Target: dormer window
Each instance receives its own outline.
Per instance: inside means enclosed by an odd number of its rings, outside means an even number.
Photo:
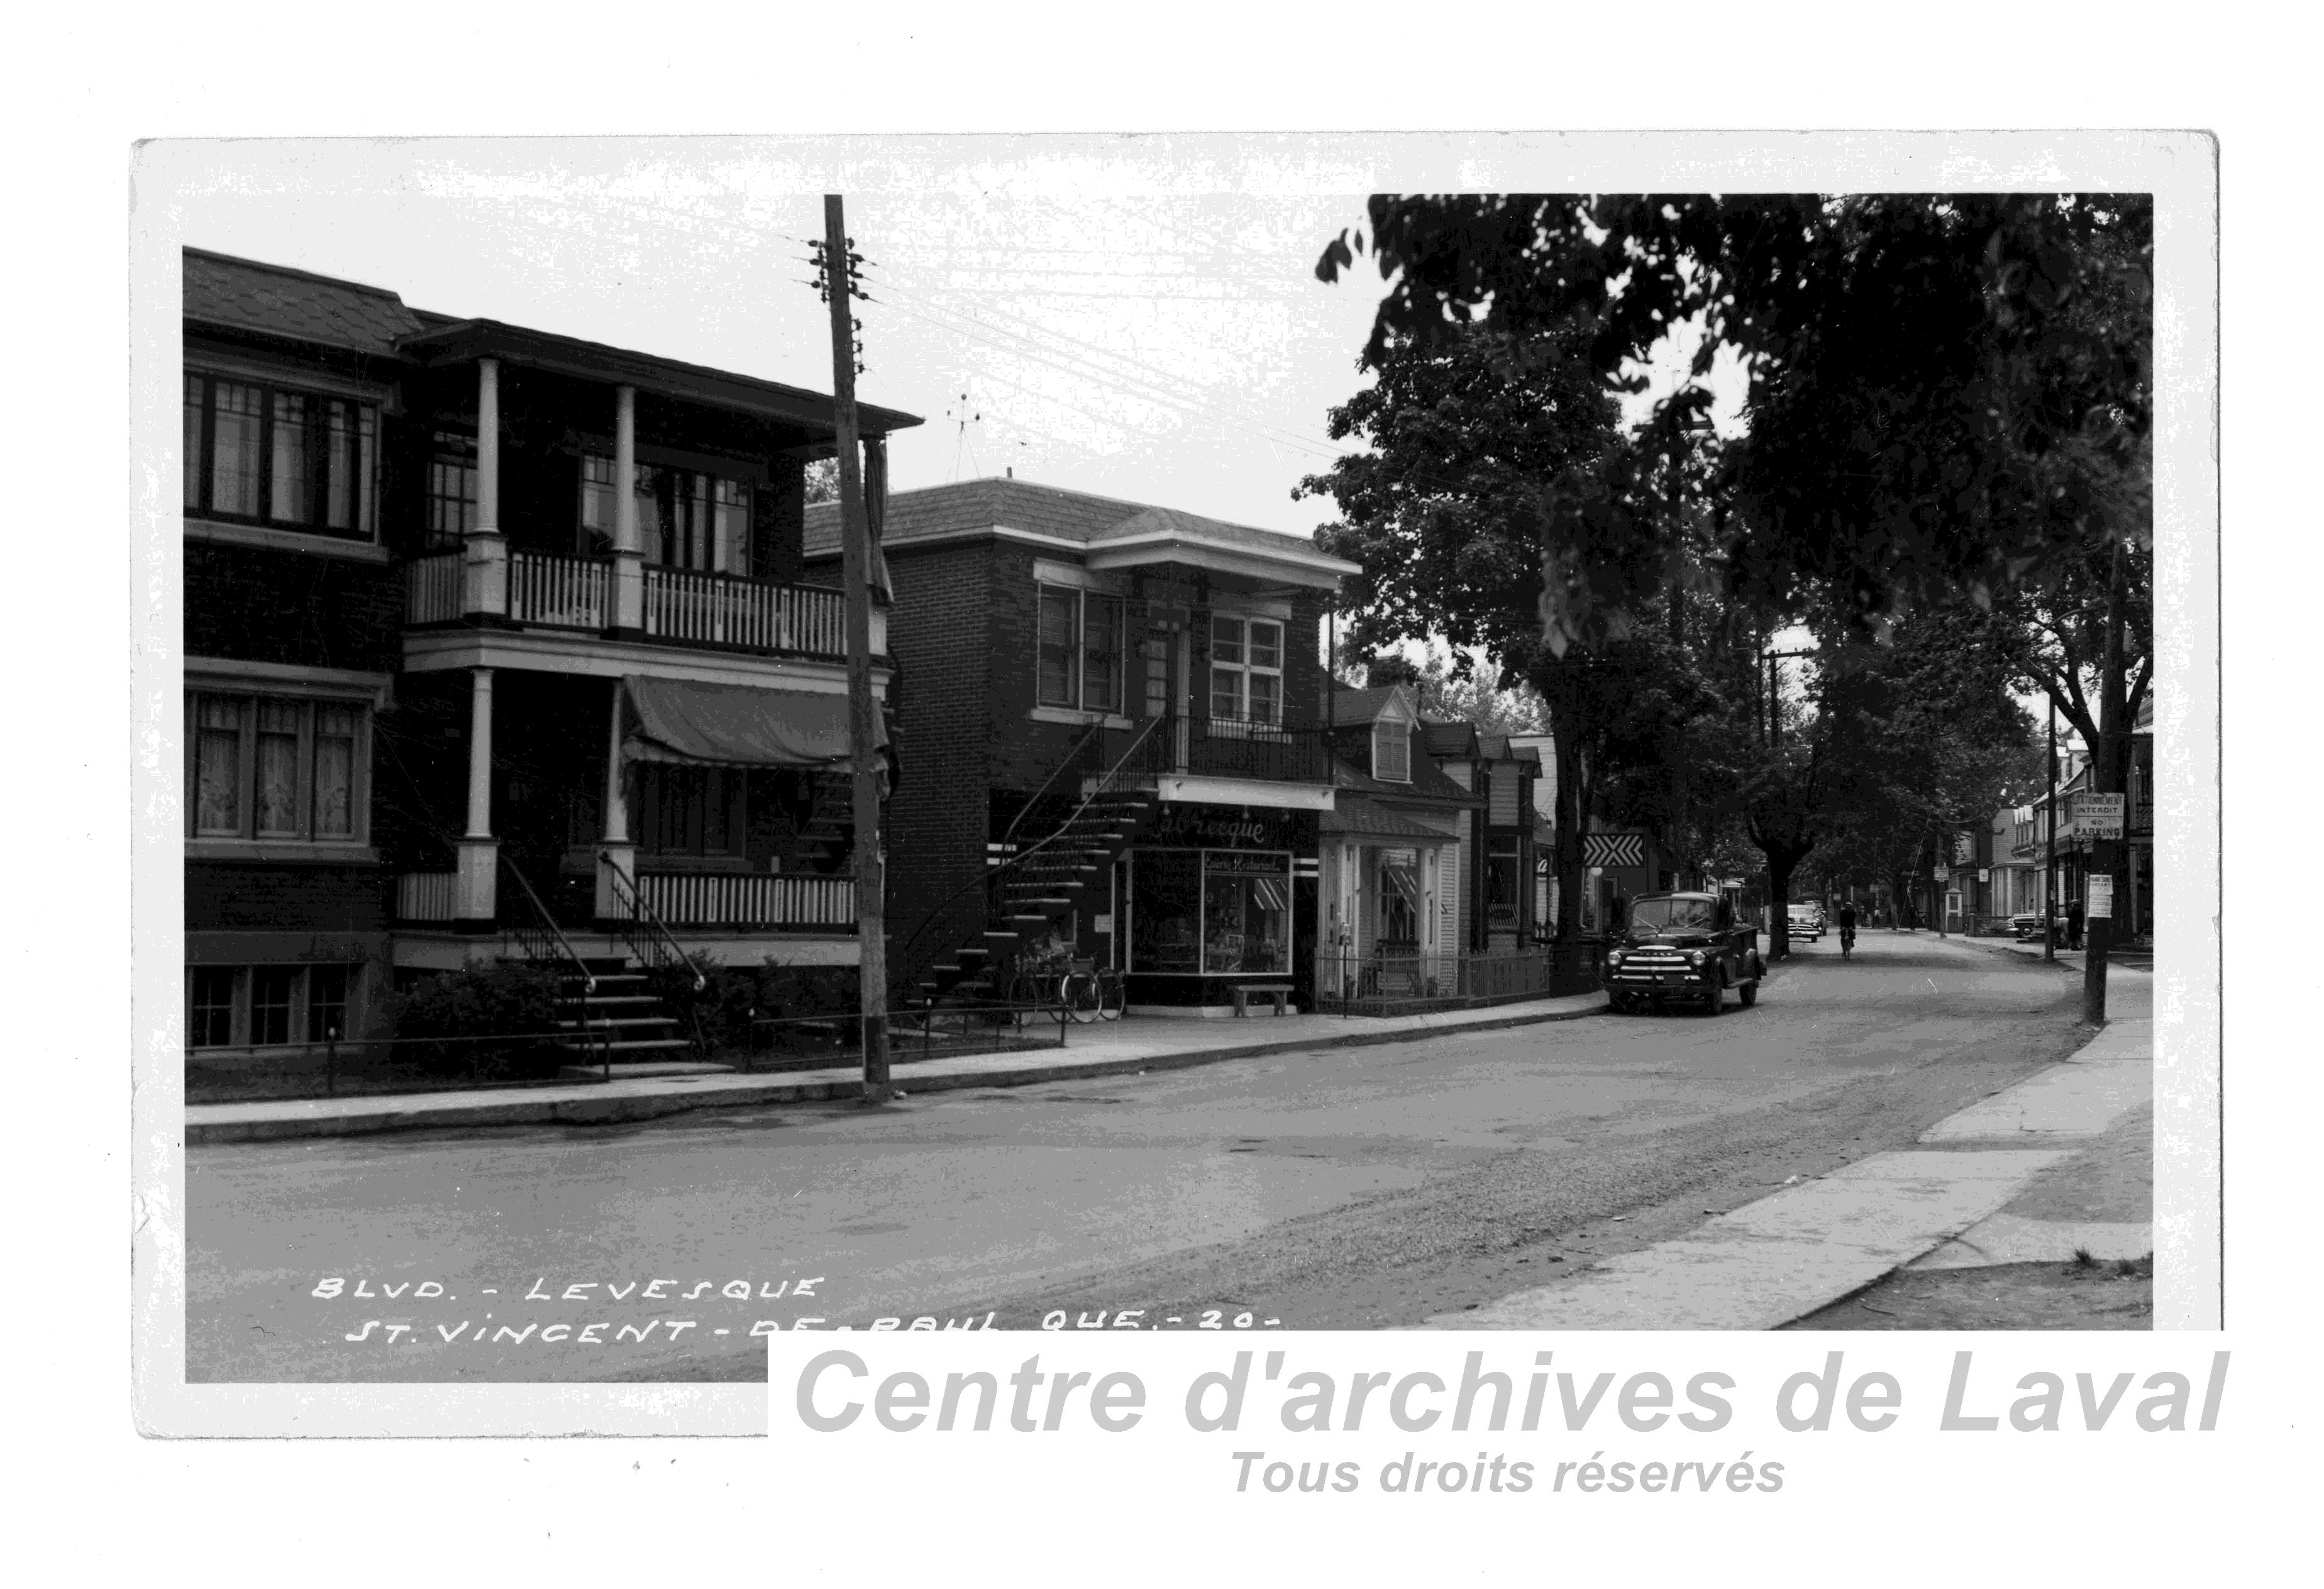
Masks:
[[[1372,776],[1379,781],[1392,782],[1411,782],[1409,725],[1398,720],[1384,717],[1375,722],[1372,732]]]

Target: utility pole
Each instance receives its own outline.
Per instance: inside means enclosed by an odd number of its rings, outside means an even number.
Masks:
[[[2056,704],[2053,697],[2049,703],[2048,772],[2049,795],[2045,810],[2047,847],[2043,899],[2044,962],[2056,962],[2056,928],[2053,914],[2056,898],[2058,778]]]
[[[868,531],[863,503],[854,383],[856,359],[853,314],[855,261],[845,233],[841,195],[825,195],[824,291],[830,311],[846,629],[849,721],[859,951],[859,1005],[865,1105],[882,1104],[891,1098],[888,1032],[883,866],[880,818],[880,774],[874,761],[878,707],[872,692]]]
[[[2126,707],[2124,678],[2124,605],[2126,592],[2123,545],[2118,535],[2113,540],[2103,651],[2098,744],[2094,745],[2089,786],[2101,794],[2120,796],[2123,792],[2118,748],[2125,735]],[[2103,1025],[2107,1019],[2107,957],[2112,928],[2114,870],[2120,841],[2110,838],[2093,838],[2083,883],[2086,912],[2083,1020],[2088,1025]],[[2102,876],[2106,881],[2102,898],[2094,901],[2090,879]],[[2099,916],[2087,909],[2091,902],[2105,902],[2107,913]]]

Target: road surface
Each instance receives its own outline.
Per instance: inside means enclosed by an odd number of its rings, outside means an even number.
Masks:
[[[2072,1050],[2080,980],[2006,955],[1915,936],[1868,930],[1845,965],[1832,938],[1800,947],[1750,1011],[1616,1017],[1235,1061],[1190,1070],[909,1097],[885,1112],[836,1104],[705,1113],[619,1128],[537,1127],[191,1148],[187,1158],[188,1379],[198,1381],[700,1380],[759,1377],[764,1357],[751,1331],[924,1320],[1027,1329],[1051,1315],[1154,1327],[1387,1327],[1494,1299],[1595,1259],[1672,1236],[1784,1183],[1912,1140],[1932,1122]]]

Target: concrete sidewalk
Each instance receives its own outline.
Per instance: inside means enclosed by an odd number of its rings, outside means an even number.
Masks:
[[[184,1111],[187,1145],[495,1125],[619,1123],[708,1108],[796,1104],[861,1097],[860,1067],[758,1075],[726,1074],[628,1079],[571,1086],[189,1105]],[[895,1086],[907,1094],[1070,1080],[1203,1065],[1272,1054],[1376,1044],[1438,1033],[1488,1030],[1593,1016],[1607,1009],[1602,992],[1475,1009],[1397,1017],[1255,1014],[1242,1021],[1145,1020],[1071,1026],[1063,1049],[899,1061],[891,1069]]]
[[[2071,1258],[2078,1247],[2098,1258],[2137,1257],[2152,1251],[2152,1159],[2140,1157],[2141,1122],[2151,1119],[2153,1032],[2151,1018],[2112,1021],[2070,1058],[1943,1120],[1923,1134],[1919,1149],[1879,1153],[1714,1218],[1683,1238],[1614,1257],[1557,1283],[1426,1321],[1432,1327],[1513,1329],[1771,1329],[1803,1316],[1906,1267],[1955,1268]]]

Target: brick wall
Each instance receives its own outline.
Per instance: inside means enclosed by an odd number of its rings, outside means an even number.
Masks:
[[[186,932],[250,930],[349,934],[383,932],[389,923],[391,880],[380,870],[361,866],[277,865],[192,861],[186,865]]]
[[[399,665],[401,599],[401,577],[389,568],[339,558],[189,541],[185,547],[184,642],[189,656],[243,659],[285,664],[392,672]]]
[[[955,948],[963,921],[970,931],[982,925],[982,893],[975,889],[944,910],[944,920],[915,944],[911,938],[941,905],[983,875],[987,826],[986,747],[993,736],[987,653],[998,619],[989,614],[988,548],[973,544],[890,556],[895,605],[890,614],[889,647],[899,666],[899,781],[888,810],[888,905],[896,958],[890,971],[899,977]],[[837,581],[838,559],[824,558],[807,569],[810,579]]]

